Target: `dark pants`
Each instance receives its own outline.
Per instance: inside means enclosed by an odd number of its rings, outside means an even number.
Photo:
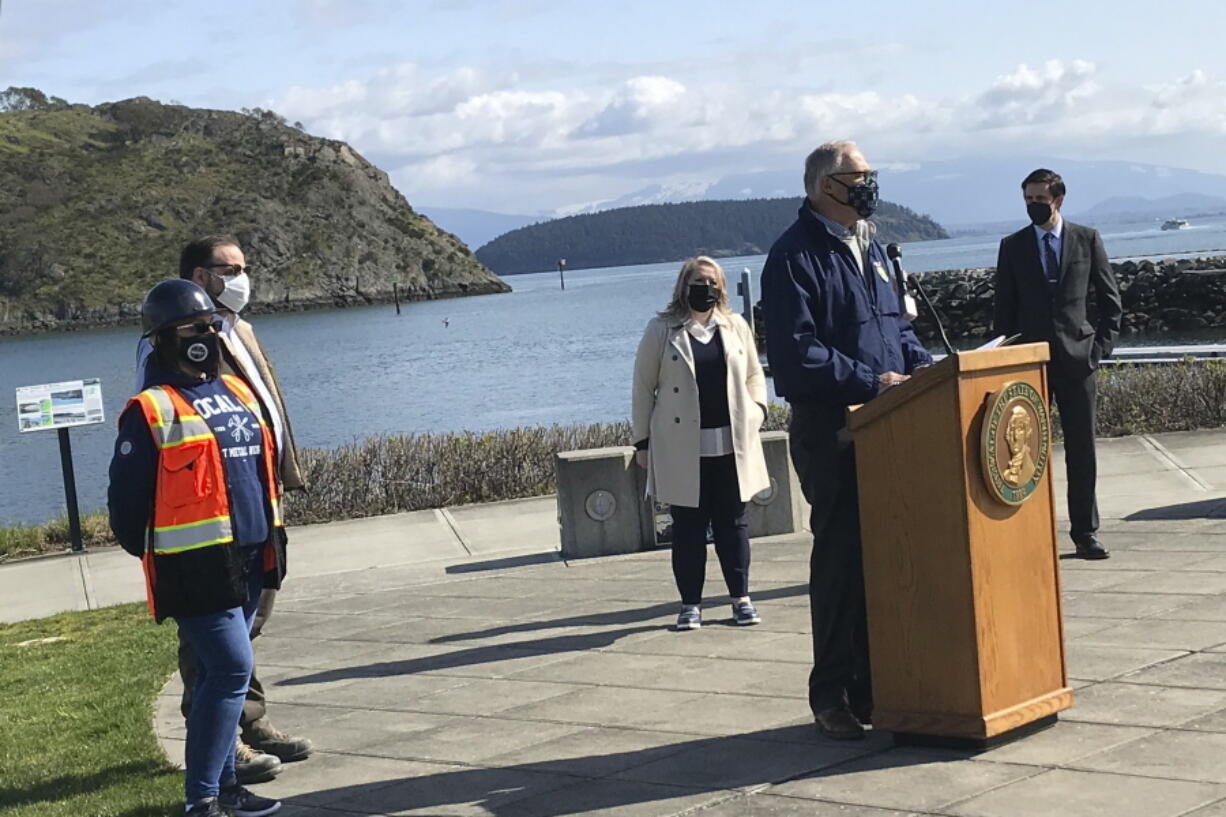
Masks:
[[[1057,367],[1048,365],[1049,383],[1059,412],[1064,438],[1067,485],[1067,497],[1071,537],[1075,543],[1084,544],[1098,531],[1099,517],[1096,501],[1096,452],[1095,448],[1096,382],[1094,373],[1084,377],[1062,374]]]
[[[198,668],[198,661],[193,647],[180,630],[178,655],[179,669],[184,686],[181,702],[181,712],[185,719],[189,718],[192,706],[192,699]],[[265,716],[265,697],[254,666],[242,711],[240,723],[243,728]],[[276,593],[274,589],[262,589],[250,632],[250,639],[253,640],[259,636],[265,623],[272,614]]]
[[[811,552],[809,589],[814,662],[809,681],[809,702],[814,715],[833,706],[848,704],[857,711],[871,710],[871,680],[855,460],[851,440],[843,426],[843,407],[793,405],[789,431],[791,456],[805,496],[811,505],[810,527],[815,541]]]
[[[683,605],[697,605],[701,603],[705,574],[707,525],[711,525],[715,547],[730,596],[736,598],[747,596],[750,553],[745,506],[741,500],[734,454],[720,457],[704,457],[700,459],[699,508],[672,505],[672,567]]]

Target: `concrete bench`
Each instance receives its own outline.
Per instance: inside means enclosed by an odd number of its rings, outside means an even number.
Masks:
[[[561,452],[555,456],[558,507],[562,554],[566,559],[637,552],[657,547],[655,510],[651,501],[645,498],[645,471],[634,463],[634,448],[626,446]],[[801,531],[808,516],[808,506],[804,499],[788,453],[788,434],[782,431],[768,431],[761,436],[772,487],[753,498],[747,509],[750,537],[760,537]]]

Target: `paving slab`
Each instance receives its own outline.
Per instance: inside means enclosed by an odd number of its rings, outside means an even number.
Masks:
[[[859,757],[872,751],[863,744],[852,746],[813,741],[801,744],[775,742],[736,737],[693,742],[681,751],[664,758],[628,769],[614,775],[614,779],[713,788],[755,789],[767,784],[782,782],[801,774],[812,772]]]
[[[1070,642],[1066,646],[1066,657],[1069,675],[1076,678],[1099,681],[1106,680],[1130,673],[1142,668],[1172,660],[1188,654],[1181,650],[1154,649],[1120,646],[1098,645],[1079,640]]]
[[[966,800],[945,811],[950,814],[968,817],[1033,817],[1037,815],[1085,815],[1091,817],[1173,817],[1194,808],[1213,802],[1226,794],[1226,788],[1218,785],[1141,777],[1056,769]]]
[[[1218,783],[1226,783],[1226,763],[1222,762],[1226,755],[1226,733],[1202,731],[1163,730],[1114,747],[1100,753],[1077,760],[1075,764],[1079,768],[1156,778]]]
[[[1226,690],[1226,654],[1200,653],[1184,656],[1162,664],[1132,674],[1125,680],[1139,684],[1156,684],[1168,686],[1201,689]]]
[[[701,817],[815,817],[901,817],[920,817],[915,813],[869,807],[830,803],[817,804],[807,799],[779,796],[769,792],[755,792],[730,799],[700,811]]]
[[[736,791],[695,789],[680,786],[604,779],[596,781],[574,783],[570,786],[513,802],[507,808],[498,808],[495,813],[503,817],[556,817],[581,814],[587,817],[649,817],[653,815],[677,815],[684,814],[726,801],[736,796]]]
[[[895,750],[874,754],[816,772],[770,788],[772,793],[815,800],[902,810],[911,809],[933,812],[953,803],[1043,772],[1041,768],[1016,764],[977,762],[957,753]]]
[[[466,547],[474,554],[488,554],[521,548],[526,544],[536,546],[543,550],[558,547],[560,539],[557,503],[556,497],[550,496],[451,508],[447,511]]]
[[[1204,650],[1226,642],[1226,621],[1177,621],[1165,619],[1145,619],[1092,630],[1075,637],[1078,641],[1090,645],[1130,646],[1134,648],[1163,648],[1186,651]]]
[[[1226,690],[1184,688],[1124,683],[1107,682],[1094,684],[1078,690],[1074,697],[1074,707],[1060,715],[1063,719],[1098,723],[1158,727],[1168,727],[1215,712],[1226,706]]]
[[[1064,720],[1054,726],[1024,740],[1016,741],[994,749],[979,757],[993,761],[1052,767],[1067,765],[1081,758],[1098,754],[1106,750],[1157,733],[1156,729],[1148,728],[1087,723]]]

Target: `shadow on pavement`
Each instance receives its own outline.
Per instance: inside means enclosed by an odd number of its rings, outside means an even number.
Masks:
[[[1141,510],[1124,517],[1125,521],[1183,520],[1200,519],[1226,519],[1226,498],[1217,498]]]
[[[284,679],[278,686],[295,686],[356,678],[385,677],[464,667],[506,660],[524,654],[557,654],[606,648],[625,636],[662,629],[670,625],[656,623],[624,626],[671,616],[677,609],[676,602],[622,610],[535,622],[523,622],[467,633],[431,639],[429,643],[438,644],[495,637],[503,635],[583,626],[611,628],[595,632],[563,635],[468,648],[430,656],[331,669]],[[801,584],[754,593],[755,600],[768,600],[807,594],[807,585]]]
[[[687,798],[668,807],[668,814],[693,810],[716,799],[702,796],[726,793],[728,799],[745,794],[731,789],[769,785],[795,780],[833,777],[847,772],[849,763],[872,756],[865,765],[875,770],[962,760],[971,755],[948,751],[892,752],[887,735],[870,735],[865,742],[840,743],[816,737],[811,724],[768,729],[732,736],[694,739],[638,750],[564,758],[492,768],[465,768],[400,779],[320,790],[285,800],[289,804],[371,814],[406,813],[437,809],[439,813],[453,813],[446,806],[463,806],[466,810],[480,808],[499,817],[558,817],[680,798]]]
[[[348,667],[342,667],[281,680],[277,686],[292,686],[348,679],[408,675],[424,672],[464,667],[505,660],[526,654],[553,654],[586,651],[610,646],[623,636],[660,629],[657,625],[640,626],[580,635],[564,635],[505,644],[469,648],[432,656]]]
[[[448,574],[458,574],[489,571],[528,566],[564,561],[559,550],[494,559],[477,562],[469,562],[447,566],[444,571]]]
[[[675,615],[679,606],[679,602],[669,602],[641,607],[541,621],[525,622],[505,625],[472,632],[441,636],[431,639],[429,643],[439,644],[481,639],[517,633],[523,633],[555,628],[581,626],[612,626],[623,625]],[[757,601],[763,601],[807,595],[808,584],[798,584],[790,586],[754,592],[752,597]]]

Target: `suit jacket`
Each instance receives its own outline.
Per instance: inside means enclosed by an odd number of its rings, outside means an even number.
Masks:
[[[1059,278],[1053,298],[1045,277],[1034,228],[1029,225],[1001,241],[995,277],[994,332],[1005,335],[1021,334],[1021,342],[1047,342],[1051,346],[1052,364],[1069,377],[1087,377],[1094,371],[1103,357],[1109,356],[1119,336],[1123,312],[1120,291],[1100,235],[1094,229],[1064,221]],[[1097,309],[1097,326],[1090,324],[1087,315],[1087,303],[1092,288]]]

